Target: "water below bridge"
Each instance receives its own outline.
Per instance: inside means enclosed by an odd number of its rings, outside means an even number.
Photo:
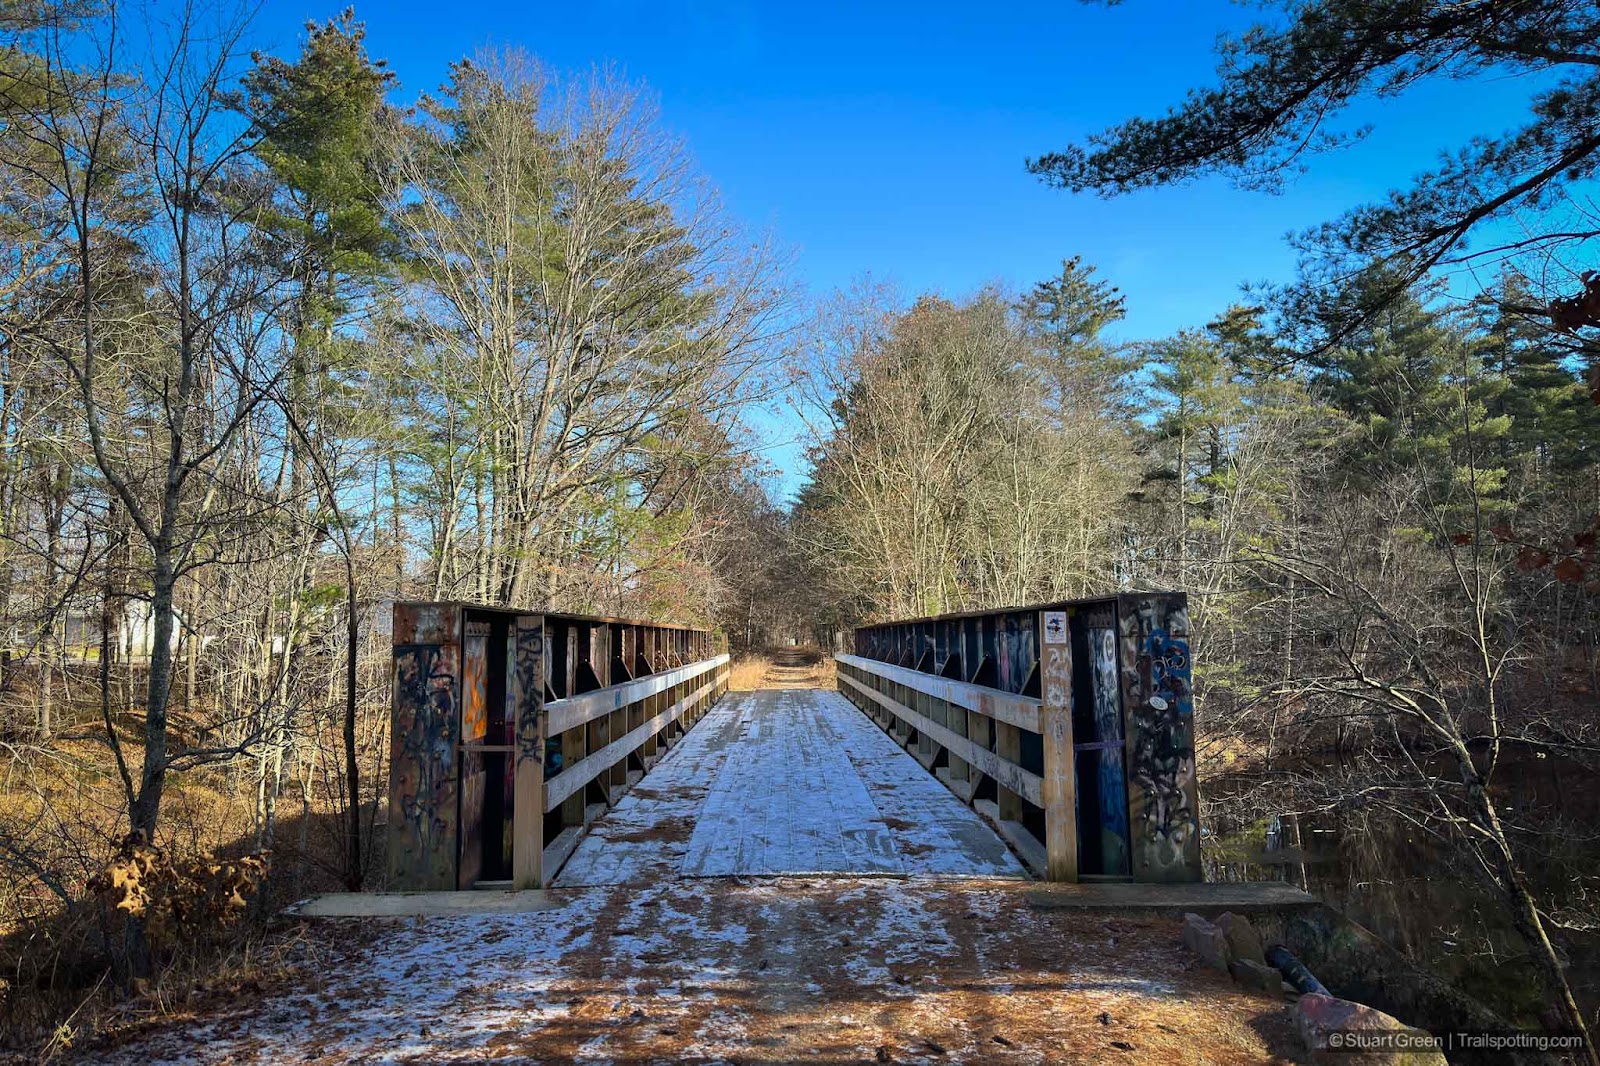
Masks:
[[[866,875],[1023,879],[1027,873],[999,837],[878,727],[836,692],[808,689],[773,689],[730,694],[709,712],[613,809],[599,819],[552,883],[556,887],[652,883],[675,878],[793,875]]]

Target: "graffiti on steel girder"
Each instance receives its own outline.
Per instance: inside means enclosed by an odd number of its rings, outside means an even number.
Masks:
[[[1193,775],[1193,706],[1190,653],[1187,640],[1153,624],[1136,646],[1137,697],[1132,703],[1133,732],[1129,774],[1143,796],[1141,825],[1143,840],[1154,866],[1164,866],[1180,861],[1197,821],[1190,800]]]
[[[456,658],[453,646],[414,645],[395,648],[395,701],[397,706],[394,809],[423,856],[429,856],[439,848],[451,830],[454,814],[454,754],[458,716],[455,700]]]

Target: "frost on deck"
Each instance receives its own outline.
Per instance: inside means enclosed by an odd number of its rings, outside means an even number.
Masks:
[[[1280,997],[1253,993],[1190,961],[1169,917],[1085,913],[1032,905],[1038,889],[993,833],[866,717],[832,691],[780,690],[728,697],[680,741],[610,813],[597,821],[536,912],[311,923],[287,942],[284,972],[266,995],[225,997],[88,1051],[85,1060],[212,1063],[661,1062],[781,1064],[796,1061],[1014,1063],[1101,1061],[1132,1063],[1280,1061],[1293,1036]],[[750,879],[736,874],[828,874]]]
[[[784,1064],[796,1061],[1007,1064],[1082,1062],[1148,1063],[1285,1061],[1293,1038],[1281,997],[1253,993],[1189,959],[1170,918],[1093,915],[1031,908],[1027,882],[828,877],[808,879],[680,880],[639,887],[552,889],[556,908],[541,912],[317,923],[300,932],[284,979],[262,995],[236,995],[185,1012],[82,1057],[93,1062],[415,1064],[495,1060],[521,1062]]]
[[[995,834],[868,719],[835,692],[790,689],[733,695],[720,702],[615,809],[599,820],[553,883],[557,886],[648,883],[666,878],[794,874],[841,874],[1024,878],[1024,870]]]

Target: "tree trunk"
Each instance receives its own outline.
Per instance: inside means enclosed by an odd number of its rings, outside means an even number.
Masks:
[[[168,709],[173,669],[172,638],[174,631],[174,591],[175,579],[171,546],[159,541],[155,546],[151,608],[152,645],[149,659],[145,722],[145,752],[140,787],[130,818],[132,828],[154,839],[165,781]]]
[[[360,619],[355,577],[347,549],[347,606],[345,696],[343,735],[348,812],[348,834],[346,884],[353,891],[360,891],[363,882],[364,868],[361,844],[361,816],[360,779],[356,742],[358,683],[358,664],[360,648]]]

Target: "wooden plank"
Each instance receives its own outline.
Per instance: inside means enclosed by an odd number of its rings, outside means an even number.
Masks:
[[[835,659],[858,669],[1002,722],[1036,733],[1040,732],[1039,700],[973,684],[923,673],[877,660],[844,654],[836,654]]]
[[[868,699],[880,705],[905,723],[949,750],[956,752],[969,763],[995,780],[998,784],[1015,792],[1032,803],[1042,806],[1042,779],[1019,766],[1003,761],[994,753],[978,748],[965,738],[960,736],[841,671],[838,676],[840,681],[851,686]]]
[[[551,735],[559,734],[643,700],[647,696],[661,692],[675,684],[696,679],[706,672],[728,664],[730,657],[725,653],[706,660],[576,696],[550,702],[546,707]]]
[[[1127,747],[1130,847],[1134,880],[1144,882],[1179,882],[1204,880],[1200,857],[1189,631],[1186,598],[1181,594],[1131,594],[1118,597],[1118,647]]]
[[[1072,737],[1072,659],[1066,611],[1039,611],[1041,717],[1043,744],[1043,803],[1046,831],[1046,859],[1049,879],[1053,881],[1076,881],[1078,869],[1074,751]]]
[[[1021,764],[1021,733],[1017,728],[1006,723],[996,723],[995,727],[998,732],[996,739],[996,752],[1001,759],[1013,764]],[[1013,790],[998,785],[997,804],[1001,820],[1012,821],[1020,821],[1022,814],[1021,798]]]
[[[587,730],[582,727],[559,733],[561,741],[562,771],[580,762],[585,758]],[[563,826],[581,825],[584,817],[584,798],[581,794],[570,797],[562,808],[562,822]],[[547,703],[547,714],[550,707]],[[552,731],[551,736],[558,734]]]
[[[958,775],[950,766],[936,768],[935,773],[936,777],[955,795],[965,804],[971,803],[976,790],[976,783],[964,775]]]
[[[517,889],[540,888],[543,884],[543,843],[545,731],[544,696],[544,621],[542,615],[522,615],[516,619],[516,657],[513,674],[516,696],[515,743],[517,747],[514,785],[512,857],[512,881]]]
[[[1239,914],[1290,912],[1323,906],[1316,897],[1283,882],[1224,882],[1197,884],[1137,885],[1124,882],[1040,887],[1026,893],[1029,906],[1040,909],[1094,909],[1178,916],[1188,912],[1213,915],[1226,910]]]
[[[611,671],[612,653],[611,631],[609,625],[595,625],[590,632],[590,666],[601,689],[612,685]]]
[[[567,826],[562,830],[545,850],[543,857],[543,868],[546,877],[552,880],[556,878],[582,840],[585,834],[585,826],[581,823]]]
[[[576,627],[568,626],[565,629],[565,665],[563,694],[570,697],[574,694],[577,686],[578,668],[578,635]]]
[[[575,766],[565,768],[561,774],[551,780],[545,802],[545,810],[551,810],[591,781],[612,768],[646,739],[682,715],[695,702],[710,692],[713,686],[708,682],[692,695],[681,700],[623,736],[612,741],[600,750],[591,754]],[[619,784],[626,779],[619,776]]]
[[[992,801],[979,800],[972,804],[974,808],[1007,843],[1028,869],[1039,878],[1048,878],[1048,868],[1045,849],[1020,821],[1004,818],[999,805]]]

